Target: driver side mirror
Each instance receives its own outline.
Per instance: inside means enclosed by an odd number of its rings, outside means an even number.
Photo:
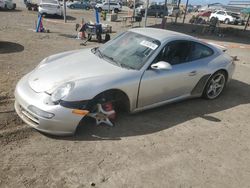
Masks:
[[[157,70],[171,70],[172,68],[172,67],[168,62],[160,61],[156,63],[151,65],[151,68]]]

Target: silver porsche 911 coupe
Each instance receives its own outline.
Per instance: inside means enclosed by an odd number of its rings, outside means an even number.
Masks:
[[[47,133],[57,135],[67,135],[74,134],[77,127],[80,121],[87,116],[94,118],[97,124],[103,123],[112,126],[115,118],[115,113],[120,109],[124,109],[132,113],[188,98],[202,96],[208,99],[214,99],[218,97],[232,77],[235,67],[233,59],[222,50],[216,46],[209,44],[190,36],[165,30],[149,28],[136,28],[123,33],[117,36],[113,39],[100,47],[89,49],[83,49],[61,53],[47,57],[32,71],[26,75],[18,82],[15,92],[15,107],[16,111],[23,121],[38,130]]]

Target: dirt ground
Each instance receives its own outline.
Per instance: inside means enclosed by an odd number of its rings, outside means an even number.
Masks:
[[[193,34],[199,37],[228,47],[228,53],[239,58],[233,79],[220,98],[212,101],[201,99],[194,99],[165,106],[133,115],[120,114],[115,127],[97,126],[90,123],[81,126],[74,137],[53,137],[42,134],[24,124],[17,116],[13,109],[14,98],[13,94],[16,83],[24,75],[33,69],[43,58],[56,53],[69,50],[92,47],[100,44],[91,41],[85,46],[80,46],[80,41],[73,38],[77,34],[74,30],[75,24],[80,22],[81,18],[90,19],[94,12],[69,11],[69,21],[66,25],[60,19],[45,19],[44,24],[52,33],[33,33],[37,13],[20,9],[15,11],[0,11],[0,187],[105,187],[109,188],[126,187],[176,187],[180,188],[201,187],[249,187],[250,183],[250,63],[250,43],[249,38],[232,40],[227,37],[223,38],[203,35]],[[112,23],[114,33],[128,28],[121,27],[122,23]],[[150,19],[151,24],[155,24],[157,20]],[[185,27],[176,28],[188,32]]]

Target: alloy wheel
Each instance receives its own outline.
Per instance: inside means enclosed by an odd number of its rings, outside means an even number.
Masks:
[[[210,79],[206,88],[206,97],[209,99],[214,99],[218,97],[220,95],[224,88],[226,80],[225,78],[225,74],[223,72],[219,72],[215,74],[214,74],[211,79]]]

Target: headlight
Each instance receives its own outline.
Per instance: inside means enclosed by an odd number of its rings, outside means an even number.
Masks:
[[[69,82],[65,84],[64,84],[56,89],[52,94],[51,96],[51,100],[54,102],[57,102],[62,99],[66,97],[74,87],[74,83],[73,82]]]

